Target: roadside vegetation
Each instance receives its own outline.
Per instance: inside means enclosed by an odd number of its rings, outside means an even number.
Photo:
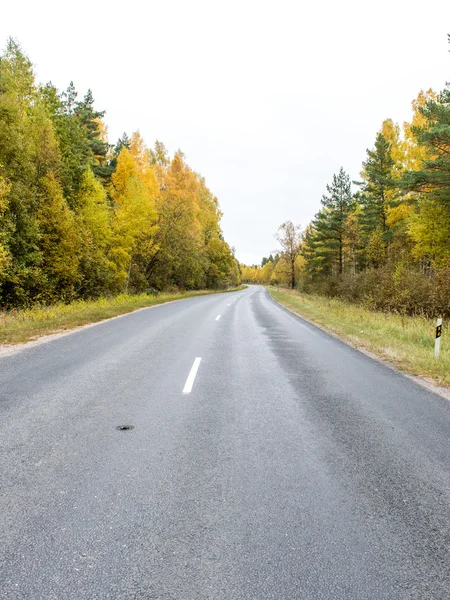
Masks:
[[[16,309],[0,312],[0,345],[10,345],[34,340],[44,335],[58,333],[88,324],[97,322],[139,309],[196,296],[212,294],[220,292],[209,290],[198,290],[194,291],[176,292],[156,294],[121,294],[111,298],[102,298],[95,300],[76,300],[69,304],[60,303],[46,306],[36,306],[26,309]],[[224,290],[219,290],[225,292],[237,291],[245,286]]]
[[[342,168],[332,176],[321,198],[317,198],[318,211],[310,223],[301,228],[288,221],[280,226],[278,237],[282,251],[263,259],[261,265],[242,266],[242,280],[271,284],[285,284],[302,292],[334,298],[384,312],[402,315],[450,318],[450,83],[439,94],[431,90],[421,91],[413,102],[411,120],[402,124],[386,119],[374,137],[374,145],[367,150],[356,182]]]
[[[402,370],[414,375],[430,378],[439,385],[450,386],[450,345],[448,341],[449,327],[445,323],[441,343],[440,359],[434,359],[435,320],[417,316],[411,317],[390,312],[382,313],[335,298],[329,298],[313,294],[303,294],[295,290],[282,289],[271,286],[268,291],[275,300],[301,316],[346,340],[358,347],[365,349],[389,361]]]
[[[36,81],[31,61],[11,38],[0,56],[0,309],[15,309],[35,306],[38,313],[43,314],[39,306],[108,297],[125,293],[140,294],[151,288],[163,292],[175,288],[182,290],[219,289],[239,284],[239,268],[233,250],[224,239],[220,223],[222,215],[218,200],[206,185],[205,179],[190,167],[181,151],[171,155],[159,140],[148,148],[138,130],[128,136],[125,132],[116,143],[109,143],[104,111],[97,108],[90,89],[80,98],[72,81],[63,92],[50,83],[41,84]]]

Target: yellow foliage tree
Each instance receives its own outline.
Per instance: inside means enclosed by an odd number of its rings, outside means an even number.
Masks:
[[[450,211],[448,207],[428,199],[423,199],[416,213],[410,217],[408,232],[415,245],[412,250],[413,256],[420,259],[428,259],[434,267],[438,267],[444,264],[450,260],[450,231],[449,227],[450,219]]]
[[[2,275],[10,261],[10,253],[6,245],[7,233],[2,225],[0,228],[0,279],[1,281]],[[8,196],[11,186],[9,182],[0,174],[0,224],[6,210],[8,202]]]
[[[155,251],[154,238],[156,231],[156,220],[155,197],[157,193],[156,177],[150,166],[142,161],[139,145],[135,144],[133,149],[122,148],[118,158],[116,171],[112,175],[112,190],[111,195],[113,202],[113,239],[109,256],[116,266],[116,284],[118,288],[128,284],[134,254],[144,252],[149,256]]]
[[[417,143],[417,139],[413,131],[412,127],[422,127],[426,125],[426,119],[420,110],[428,101],[437,99],[437,94],[431,89],[425,91],[421,90],[416,99],[412,101],[413,116],[410,123],[404,122],[403,127],[404,137],[403,142],[404,166],[406,170],[414,171],[421,170],[424,160],[431,158],[428,148]]]
[[[41,300],[54,300],[62,297],[66,300],[74,296],[76,284],[80,281],[79,266],[79,259],[80,243],[74,215],[66,203],[60,183],[52,173],[49,173],[39,181],[42,195],[39,211],[40,237],[39,245],[42,253],[43,269],[46,275],[46,279],[42,280],[43,288]]]
[[[90,168],[84,172],[77,198],[77,221],[81,239],[80,260],[80,269],[82,277],[79,290],[90,296],[96,296],[100,294],[103,288],[108,288],[111,284],[115,270],[114,264],[109,260],[108,255],[112,240],[113,233],[112,228],[112,210],[108,203],[106,191],[96,178]]]

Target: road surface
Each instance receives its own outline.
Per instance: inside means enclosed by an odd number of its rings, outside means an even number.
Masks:
[[[0,359],[0,599],[48,600],[127,599],[160,600],[315,600],[450,599],[450,402],[331,337],[279,307],[260,286],[238,292],[193,298],[144,310],[91,327]]]

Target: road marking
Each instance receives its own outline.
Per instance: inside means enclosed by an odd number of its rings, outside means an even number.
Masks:
[[[216,318],[215,320],[217,321],[220,320],[221,316],[220,313]]]
[[[231,302],[226,305],[228,306],[232,305],[231,304]]]
[[[201,361],[201,357],[196,357],[198,358],[195,358],[194,362],[187,379],[185,385],[183,389],[183,394],[189,394],[192,390],[192,389],[197,373]]]

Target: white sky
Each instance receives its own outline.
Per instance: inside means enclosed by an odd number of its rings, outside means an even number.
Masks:
[[[342,165],[356,180],[367,148],[372,146],[382,120],[389,117],[400,122],[410,119],[410,103],[421,88],[441,90],[450,78],[450,57],[446,34],[450,32],[450,0],[381,0],[328,0],[311,2],[247,0],[100,1],[23,0],[1,6],[0,44],[3,48],[9,35],[18,40],[35,65],[38,81],[51,81],[62,90],[72,79],[81,97],[91,87],[99,110],[104,109],[112,143],[123,133],[139,129],[148,145],[161,139],[171,152],[181,147],[190,166],[204,176],[209,187],[218,197],[224,214],[223,227],[226,240],[236,248],[237,259],[248,264],[258,262],[276,248],[275,231],[287,219],[305,226],[317,211],[326,185]]]

